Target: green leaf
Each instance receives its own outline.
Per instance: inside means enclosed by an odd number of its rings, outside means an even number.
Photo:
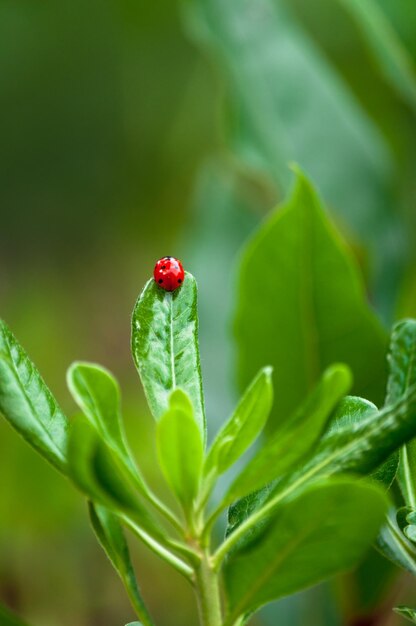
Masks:
[[[416,320],[403,320],[395,325],[392,335],[389,358],[390,374],[389,378],[386,403],[391,403],[404,396],[410,387],[416,383]],[[402,447],[400,451],[400,459],[398,473],[398,480],[405,502],[414,509],[416,509],[416,441],[411,441]]]
[[[193,408],[189,397],[181,389],[176,389],[170,396],[168,409],[158,422],[156,435],[157,439],[157,449],[159,462],[166,479],[172,490],[187,512],[198,492],[202,472],[203,454],[203,445],[199,428],[195,420]]]
[[[96,429],[106,444],[119,454],[139,484],[143,488],[143,481],[133,460],[126,441],[122,423],[120,401],[120,390],[117,382],[109,371],[95,364],[76,362],[69,369],[67,375],[68,386],[76,402],[90,422]]]
[[[185,279],[181,287],[173,292],[168,292],[158,287],[153,279],[149,280],[138,299],[133,312],[132,323],[132,350],[134,361],[139,373],[152,414],[157,420],[167,411],[169,394],[177,388],[183,389],[189,396],[193,404],[196,420],[205,441],[206,431],[204,403],[200,365],[198,338],[197,289],[195,278],[186,271]]]
[[[416,624],[416,610],[405,606],[399,606],[393,609],[393,610],[398,614],[409,621],[415,624]]]
[[[297,171],[296,184],[289,200],[268,218],[246,247],[240,267],[239,296],[235,325],[239,351],[239,377],[243,384],[260,364],[269,363],[273,366],[276,379],[276,394],[280,401],[275,404],[269,424],[272,428],[289,417],[313,387],[324,368],[335,362],[345,362],[351,369],[355,378],[353,392],[380,402],[384,393],[386,336],[380,324],[368,306],[362,281],[354,261],[327,217],[313,188],[304,175]]]
[[[127,626],[144,626],[139,622],[132,622],[126,625]]]
[[[385,78],[412,108],[416,111],[416,74],[412,58],[378,3],[371,0],[341,0],[341,4],[351,13],[361,28],[367,42]]]
[[[69,434],[68,453],[69,475],[77,487],[91,500],[119,512],[126,512],[134,518],[140,526],[155,536],[164,538],[165,536],[158,522],[153,518],[139,499],[129,474],[123,465],[106,445],[89,421],[82,416],[73,420]]]
[[[416,435],[416,384],[405,396],[392,405],[388,405],[375,413],[371,411],[365,420],[358,423],[345,424],[343,428],[331,431],[320,443],[301,468],[281,480],[276,481],[257,493],[241,500],[230,509],[228,534],[238,532],[244,534],[247,528],[270,513],[282,499],[302,488],[309,482],[320,476],[331,476],[348,472],[363,475],[368,475],[389,457],[402,444]]]
[[[154,626],[140,593],[131,561],[128,546],[121,526],[117,516],[104,507],[89,502],[89,513],[91,523],[98,540],[120,577],[128,594],[133,607],[142,621],[142,626]]]
[[[362,558],[375,538],[388,507],[388,501],[382,490],[374,485],[342,478],[313,485],[280,507],[270,519],[265,529],[250,542],[232,552],[224,567],[224,579],[227,593],[228,607],[227,626],[231,625],[240,616],[257,609],[268,602],[296,592],[352,567]]]
[[[348,391],[352,381],[349,369],[342,365],[333,365],[325,371],[319,384],[291,419],[273,433],[232,484],[226,497],[226,502],[231,502],[235,499],[253,491],[284,474],[304,457],[318,440],[331,413],[344,394]]]
[[[341,430],[346,426],[354,427],[354,424],[359,424],[369,416],[377,413],[378,409],[374,404],[365,399],[353,396],[348,396],[340,402],[329,430],[328,434]],[[376,470],[371,473],[371,477],[384,485],[388,489],[394,480],[397,472],[398,455],[396,451],[381,465]]]
[[[10,612],[4,605],[0,605],[0,620],[1,626],[27,626],[26,622],[24,622],[19,618],[15,615]]]
[[[268,418],[273,402],[272,368],[262,368],[244,394],[230,419],[223,427],[217,435],[211,447],[205,463],[205,473],[207,474],[214,468],[219,475],[224,472],[236,462],[255,440],[262,430]]]
[[[44,457],[61,472],[66,473],[67,468],[66,453],[68,426],[68,421],[34,365],[4,322],[0,320],[0,411],[8,421],[24,438],[33,447]]]

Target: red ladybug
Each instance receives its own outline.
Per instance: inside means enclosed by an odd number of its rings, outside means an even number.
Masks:
[[[179,260],[170,256],[165,256],[156,263],[153,274],[155,282],[162,288],[167,291],[173,291],[179,287],[180,287],[184,280],[185,276],[183,266]]]

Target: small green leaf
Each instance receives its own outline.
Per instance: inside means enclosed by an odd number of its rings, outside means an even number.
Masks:
[[[392,507],[386,519],[386,523],[381,529],[376,544],[380,552],[392,562],[396,565],[415,575],[416,575],[416,547],[403,534],[402,529],[398,523],[398,516]]]
[[[367,303],[362,278],[354,259],[330,221],[313,186],[301,172],[297,171],[295,187],[287,201],[266,220],[249,242],[244,251],[239,274],[239,294],[235,325],[239,354],[239,376],[242,385],[246,384],[258,367],[268,362],[273,367],[276,383],[276,396],[279,400],[274,405],[268,424],[269,432],[290,417],[317,382],[323,370],[334,362],[344,362],[352,369],[354,380],[353,392],[381,403],[384,394],[386,337],[384,330]]]
[[[205,465],[205,473],[208,474],[213,467],[219,475],[224,472],[235,463],[254,441],[262,430],[268,418],[273,402],[273,389],[271,376],[272,372],[271,368],[262,368],[244,394],[230,419],[218,433],[210,449]]]
[[[404,396],[410,387],[416,383],[416,321],[409,319],[397,323],[393,329],[390,348],[389,359],[390,377],[389,375],[386,403],[392,403]],[[405,502],[414,509],[416,509],[416,441],[412,440],[401,448],[398,475],[398,480]]]
[[[144,626],[141,623],[136,621],[137,622],[132,622],[126,625],[127,626]]]
[[[416,610],[405,606],[399,606],[393,609],[393,610],[398,614],[409,621],[415,624],[416,624]]]
[[[68,386],[76,402],[90,422],[96,429],[105,443],[118,453],[138,483],[138,487],[143,487],[143,480],[133,460],[126,441],[122,423],[120,401],[120,390],[117,382],[109,371],[95,364],[76,362],[70,366],[67,375]]]
[[[139,499],[130,476],[123,465],[106,445],[89,421],[82,416],[74,419],[71,425],[68,447],[68,455],[69,475],[75,484],[88,498],[113,510],[126,512],[134,518],[141,527],[147,530],[154,536],[165,537],[158,522],[153,518]]]
[[[264,530],[241,548],[237,547],[230,555],[224,566],[224,575],[228,604],[227,626],[233,624],[238,617],[256,609],[268,602],[296,592],[352,567],[362,558],[375,538],[388,507],[388,501],[383,491],[377,486],[344,478],[338,478],[315,484],[282,505],[269,520]]]
[[[169,397],[169,407],[159,421],[157,427],[157,449],[159,462],[166,479],[172,490],[187,512],[198,492],[202,471],[203,455],[203,445],[200,431],[196,422],[192,405],[190,399],[184,391],[177,389]]]
[[[128,546],[124,536],[122,528],[117,517],[106,508],[89,502],[89,511],[91,523],[98,540],[120,577],[125,587],[133,607],[142,621],[142,626],[153,626],[153,623],[143,601],[140,593],[131,561]]]
[[[0,411],[9,422],[27,441],[36,450],[61,472],[66,473],[67,467],[66,454],[68,422],[65,416],[35,367],[4,322],[0,320]]]
[[[324,373],[319,384],[291,419],[285,423],[273,433],[232,484],[226,497],[226,501],[230,502],[260,487],[274,479],[278,478],[289,470],[304,457],[318,440],[331,413],[344,394],[348,391],[351,384],[351,371],[345,366],[340,364],[329,367]]]
[[[153,279],[149,280],[137,301],[133,312],[132,323],[132,352],[135,364],[138,370],[152,414],[157,420],[167,411],[169,394],[177,388],[183,389],[189,396],[193,405],[197,423],[205,442],[206,430],[204,403],[200,365],[198,338],[197,287],[195,278],[187,272],[182,286],[173,292],[168,292],[158,287]]]
[[[1,626],[29,626],[15,615],[10,612],[4,605],[0,605],[0,622]]]

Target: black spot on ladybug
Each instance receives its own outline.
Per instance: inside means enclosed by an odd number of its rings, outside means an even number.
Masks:
[[[177,282],[180,284],[181,282],[182,284],[182,279],[179,278]]]
[[[163,279],[159,279],[158,283],[159,282],[160,285],[163,281]]]
[[[166,269],[166,267],[164,264],[161,269],[164,270]]]

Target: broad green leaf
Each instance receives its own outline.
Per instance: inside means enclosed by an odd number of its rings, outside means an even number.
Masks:
[[[189,396],[193,404],[196,420],[204,439],[206,428],[198,340],[197,285],[194,277],[187,272],[182,286],[173,292],[168,292],[158,287],[153,279],[149,280],[138,299],[133,312],[132,323],[132,350],[134,361],[139,373],[152,414],[157,420],[167,411],[169,394],[177,388],[183,389]]]
[[[410,387],[416,383],[416,321],[408,319],[397,323],[393,329],[389,357],[390,376],[389,377],[386,403],[391,403],[404,396]],[[405,502],[416,510],[416,441],[412,441],[401,447],[398,475],[398,480]]]
[[[416,610],[405,606],[399,606],[393,609],[393,610],[402,617],[415,624],[416,624]]]
[[[0,605],[0,622],[1,626],[27,626],[26,622],[24,622],[19,618],[15,615],[10,612],[4,605]]]
[[[376,469],[401,445],[416,435],[416,385],[414,385],[404,397],[376,412],[371,411],[366,418],[359,423],[346,423],[344,427],[331,432],[320,443],[305,462],[303,466],[293,473],[267,486],[262,490],[238,502],[230,509],[228,534],[234,532],[245,520],[248,525],[248,518],[253,514],[256,519],[271,511],[282,498],[304,487],[304,485],[320,476],[330,476],[349,472],[354,474],[367,475]]]
[[[268,424],[275,427],[294,412],[299,403],[313,387],[323,370],[333,362],[344,362],[351,368],[354,378],[353,392],[379,402],[384,394],[386,337],[383,329],[367,304],[363,284],[354,261],[327,217],[315,191],[303,174],[298,171],[295,187],[288,201],[268,218],[251,240],[244,251],[240,268],[239,297],[235,326],[239,352],[239,376],[243,384],[262,363],[269,363],[273,366],[276,380],[276,396],[280,399],[275,404]]]
[[[155,536],[165,537],[158,522],[152,517],[140,500],[128,472],[107,446],[87,419],[82,416],[73,420],[70,431],[68,446],[68,457],[69,475],[77,487],[92,501],[103,505],[112,510],[126,512],[136,520],[139,525]]]
[[[343,478],[339,478],[313,485],[282,505],[270,519],[265,529],[250,542],[232,552],[224,567],[224,579],[227,593],[228,613],[225,626],[230,626],[240,616],[257,609],[268,602],[296,592],[352,567],[363,557],[375,538],[388,507],[388,501],[382,490],[374,485]]]
[[[310,450],[319,438],[328,419],[335,407],[348,390],[351,384],[351,375],[349,369],[342,365],[333,365],[325,371],[320,382],[300,408],[294,415],[292,419],[285,423],[272,434],[248,464],[236,478],[230,488],[226,497],[226,502],[231,502],[237,498],[249,493],[284,474],[300,461]]]
[[[133,607],[142,621],[142,626],[154,626],[140,593],[131,561],[128,546],[121,526],[117,516],[104,507],[93,503],[89,501],[89,511],[91,523],[98,540],[120,577],[128,594]]]
[[[236,462],[255,440],[262,430],[268,418],[273,402],[273,389],[271,376],[272,372],[271,368],[262,368],[244,394],[230,419],[219,432],[212,445],[205,463],[205,473],[208,474],[213,467],[219,475],[224,472]]]
[[[189,397],[181,389],[175,389],[169,399],[169,407],[159,420],[156,433],[158,458],[165,477],[173,492],[184,507],[188,511],[198,492],[201,477],[203,458],[203,445],[200,430],[195,420],[193,408]]]
[[[363,32],[366,41],[372,51],[381,71],[386,79],[411,107],[416,111],[416,74],[413,60],[388,19],[379,4],[373,0],[340,0],[341,4],[347,9],[356,20]]]
[[[4,322],[0,320],[0,411],[8,421],[27,441],[34,448],[60,471],[65,473],[67,469],[66,453],[68,426],[68,421],[34,365]]]
[[[119,454],[138,482],[140,487],[143,481],[128,449],[122,423],[120,401],[120,390],[117,382],[109,371],[102,367],[94,364],[77,362],[71,365],[67,374],[67,380],[69,388],[75,400],[85,415],[98,432],[103,440]]]

